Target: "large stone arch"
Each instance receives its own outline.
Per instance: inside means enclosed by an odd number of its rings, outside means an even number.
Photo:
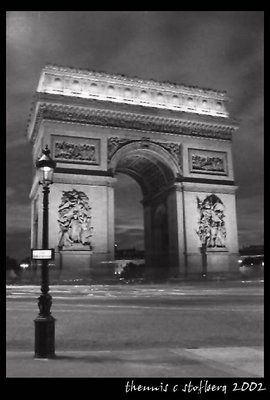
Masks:
[[[123,145],[115,151],[109,163],[109,169],[112,173],[121,172],[128,174],[134,178],[141,186],[144,196],[150,196],[156,194],[160,191],[162,191],[174,182],[177,177],[181,174],[181,167],[171,155],[168,150],[164,149],[161,145],[144,140],[136,140]]]
[[[228,99],[225,92],[173,84],[54,66],[46,66],[42,71],[26,134],[33,147],[33,165],[47,144],[57,164],[54,183],[51,187],[49,217],[49,246],[55,249],[55,268],[60,278],[87,279],[108,275],[114,267],[114,185],[118,172],[129,174],[140,184],[143,194],[145,237],[145,257],[149,279],[183,278],[187,276],[202,275],[202,246],[206,246],[207,274],[229,274],[238,272],[238,243],[235,198],[236,190],[232,158],[232,135],[238,128],[238,124],[230,117],[226,107]],[[31,246],[40,247],[42,239],[42,192],[35,173],[30,195],[32,206],[32,223]],[[64,212],[66,196],[70,207]]]
[[[170,277],[170,242],[173,242],[172,235],[176,235],[174,231],[169,231],[168,215],[175,211],[170,209],[170,203],[168,203],[168,197],[173,186],[176,180],[181,174],[181,167],[167,149],[165,149],[159,144],[144,140],[139,140],[126,143],[115,151],[109,163],[109,169],[116,177],[118,172],[126,174],[135,179],[140,186],[143,194],[144,216],[145,251],[146,257],[146,273],[149,279],[164,279]]]

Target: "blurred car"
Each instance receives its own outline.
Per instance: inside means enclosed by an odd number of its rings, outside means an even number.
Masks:
[[[264,269],[264,257],[263,255],[260,255],[256,256],[244,256],[239,259],[238,262],[240,266],[240,272],[244,274],[259,274],[263,273]]]

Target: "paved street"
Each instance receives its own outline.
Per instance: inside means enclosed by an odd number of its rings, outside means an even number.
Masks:
[[[56,360],[37,360],[33,359],[34,339],[34,319],[38,314],[37,300],[40,290],[38,286],[7,286],[7,376],[47,377],[51,376],[124,377],[152,377],[262,377],[264,373],[263,368],[263,281],[242,281],[237,282],[209,282],[154,285],[130,285],[52,286],[50,292],[53,298],[52,314],[56,319]]]

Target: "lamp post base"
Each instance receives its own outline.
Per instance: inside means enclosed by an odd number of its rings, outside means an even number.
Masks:
[[[51,316],[39,316],[34,320],[35,326],[35,358],[55,358],[55,318]]]

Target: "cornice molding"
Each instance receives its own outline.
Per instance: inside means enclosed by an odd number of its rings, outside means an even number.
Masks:
[[[88,124],[107,127],[115,127],[154,132],[167,133],[200,137],[213,138],[228,140],[232,140],[232,132],[237,129],[235,124],[212,122],[204,122],[193,120],[188,120],[135,113],[82,107],[48,103],[44,102],[39,102],[36,107],[31,120],[28,126],[28,137],[31,142],[34,142],[42,119],[72,122]]]
[[[176,181],[172,187],[172,189],[181,192],[183,191],[188,192],[200,192],[217,193],[221,193],[234,194],[238,188],[233,181],[216,180],[208,179],[200,180],[202,179],[195,180],[191,180],[188,178],[183,178],[182,180]]]

